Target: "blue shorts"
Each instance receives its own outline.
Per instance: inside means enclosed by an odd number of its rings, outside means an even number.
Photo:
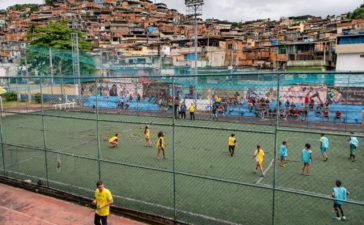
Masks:
[[[322,154],[326,152],[327,150],[327,148],[323,147],[321,147],[321,152]]]

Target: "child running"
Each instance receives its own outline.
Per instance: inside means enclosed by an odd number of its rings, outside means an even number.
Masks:
[[[301,175],[304,175],[304,171],[306,170],[306,174],[309,175],[309,168],[312,163],[312,154],[311,145],[307,143],[305,145],[305,149],[302,150],[302,160],[304,164],[303,168],[302,169]]]
[[[285,141],[283,141],[281,146],[280,147],[280,166],[282,167],[286,167],[286,159],[288,154],[287,153],[287,142]]]
[[[350,142],[350,153],[349,160],[352,160],[352,162],[355,162],[355,153],[357,149],[358,145],[359,147],[359,142],[358,138],[354,136],[354,132],[351,132],[351,136],[349,140]]]
[[[332,196],[335,200],[334,201],[334,206],[333,206],[336,213],[336,219],[339,220],[346,220],[346,218],[343,211],[342,206],[347,197],[350,193],[347,189],[341,186],[342,184],[340,180],[337,180],[336,183],[336,187],[334,187],[332,192]],[[339,214],[339,210],[341,212]],[[341,213],[341,216],[340,218],[340,214]]]
[[[320,149],[324,159],[324,161],[327,161],[328,160],[327,151],[327,150],[329,146],[329,139],[324,135],[326,134],[321,134],[320,143]]]
[[[232,157],[233,157],[236,144],[236,141],[235,134],[231,134],[231,135],[228,139],[228,149],[231,156]]]
[[[256,169],[257,171],[258,167],[261,172],[261,177],[264,177],[263,167],[264,157],[264,152],[260,145],[257,145],[257,149],[255,151],[253,158],[257,159],[256,160]]]
[[[164,134],[161,130],[158,134],[158,138],[156,146],[157,148],[157,160],[160,160],[160,151],[162,151],[163,157],[163,159],[166,159],[165,154],[165,149],[166,147],[164,138]]]
[[[152,147],[151,140],[151,138],[150,129],[148,125],[146,125],[144,131],[145,145],[143,146],[148,147]]]
[[[109,144],[111,144],[111,148],[113,148],[117,147],[118,143],[118,134],[116,134],[113,136],[108,140]]]

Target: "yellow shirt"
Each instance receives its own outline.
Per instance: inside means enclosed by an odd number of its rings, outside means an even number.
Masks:
[[[191,105],[189,109],[189,112],[193,113],[194,111],[195,113],[195,106]]]
[[[147,129],[144,135],[146,139],[147,138],[150,139],[150,129]]]
[[[107,203],[112,201],[112,197],[111,192],[107,189],[105,187],[101,193],[97,188],[95,192],[96,205],[97,207],[100,206],[107,204]],[[108,216],[110,213],[110,206],[106,206],[100,209],[96,209],[96,214],[98,214],[100,216]]]
[[[235,146],[236,142],[236,138],[234,137],[229,137],[228,140],[228,145],[231,146]]]
[[[118,139],[118,137],[116,136],[114,136],[109,139],[109,143],[110,143]]]
[[[263,149],[260,149],[258,154],[258,150],[255,150],[254,156],[255,155],[256,157],[256,161],[260,163],[258,164],[262,164],[264,160],[264,153]]]
[[[159,137],[157,141],[156,147],[158,148],[162,148],[165,149],[165,144],[164,137]]]

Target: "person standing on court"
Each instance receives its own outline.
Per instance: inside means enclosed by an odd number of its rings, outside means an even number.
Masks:
[[[195,107],[193,103],[192,102],[189,108],[190,116],[190,120],[195,120]]]
[[[92,202],[96,207],[94,222],[95,225],[107,225],[107,217],[109,216],[110,212],[110,206],[113,202],[113,200],[112,195],[110,191],[104,187],[104,185],[102,181],[98,181],[96,184],[97,188],[95,192],[95,200]]]
[[[235,134],[231,134],[231,135],[228,139],[228,149],[231,156],[232,157],[233,157],[236,144],[236,141]]]

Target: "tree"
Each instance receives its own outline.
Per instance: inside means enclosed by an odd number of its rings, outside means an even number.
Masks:
[[[361,6],[357,8],[352,12],[349,12],[348,14],[348,18],[353,19],[357,19],[364,18],[364,4],[361,4],[363,5],[359,5]]]
[[[81,75],[90,74],[96,71],[92,57],[87,52],[91,50],[91,43],[85,40],[85,34],[86,33],[70,29],[66,21],[60,22],[51,22],[46,26],[37,26],[31,25],[29,30],[27,36],[30,41],[26,55],[27,64],[30,70],[36,70],[42,74],[49,74],[51,70],[50,66],[49,49],[52,49],[52,55],[53,71],[54,75],[73,75],[72,58],[72,46],[71,33],[78,33],[79,40],[80,62],[81,60],[80,67]],[[25,60],[21,63],[25,64]]]

